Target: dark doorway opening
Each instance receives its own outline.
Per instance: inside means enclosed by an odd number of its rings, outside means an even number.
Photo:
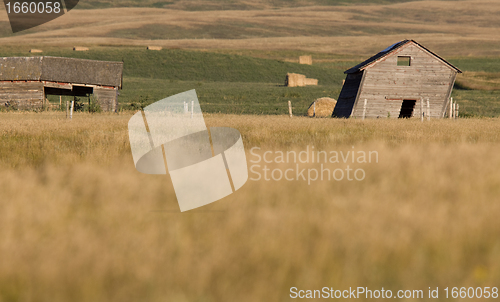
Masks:
[[[400,112],[399,118],[411,118],[413,114],[413,112],[416,102],[416,100],[403,100],[403,101]]]
[[[75,96],[79,96],[84,97],[90,94],[93,94],[93,87],[78,86],[74,86],[73,85],[72,90],[68,89],[55,88],[49,87],[45,87],[44,91],[46,95],[58,95]]]

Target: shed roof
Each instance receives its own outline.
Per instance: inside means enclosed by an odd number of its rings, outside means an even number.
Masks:
[[[381,59],[387,57],[398,49],[408,44],[414,43],[425,51],[444,63],[449,67],[457,72],[462,73],[462,71],[436,54],[417,42],[413,40],[404,40],[394,44],[390,46],[363,62],[345,71],[346,74],[355,73],[359,72],[377,63]]]
[[[0,80],[7,81],[23,80],[42,81],[48,81],[85,84],[107,86],[122,87],[123,62],[103,61],[59,57],[43,56],[37,57],[6,57],[0,58]]]

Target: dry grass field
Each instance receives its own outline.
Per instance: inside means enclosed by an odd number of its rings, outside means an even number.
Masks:
[[[500,190],[500,121],[496,119],[470,119],[423,122],[410,120],[347,120],[276,116],[206,115],[207,125],[234,127],[242,133],[246,150],[255,147],[271,151],[304,150],[308,145],[325,151],[378,151],[378,163],[350,165],[366,170],[364,181],[315,181],[309,185],[304,181],[249,181],[236,193],[211,205],[180,214],[169,176],[140,175],[134,168],[128,144],[127,123],[132,113],[91,115],[78,112],[70,122],[59,113],[0,113],[0,301],[289,301],[290,288],[319,289],[324,286],[342,289],[359,286],[375,289],[422,289],[426,293],[428,287],[498,286],[500,279],[500,205],[497,201]],[[271,169],[294,168],[295,164],[268,164]],[[305,168],[319,168],[316,163],[301,165]],[[333,168],[344,168],[346,164],[329,164]],[[247,162],[256,157],[248,152]]]

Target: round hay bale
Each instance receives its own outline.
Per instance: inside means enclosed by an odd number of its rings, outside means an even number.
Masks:
[[[307,114],[310,117],[331,117],[334,109],[337,102],[335,99],[327,97],[323,97],[316,100],[312,103],[308,109]],[[315,110],[315,115],[314,113]]]

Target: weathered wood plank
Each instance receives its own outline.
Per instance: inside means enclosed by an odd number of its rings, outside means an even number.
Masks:
[[[117,96],[117,90],[115,89],[110,89],[98,87],[94,88],[94,94],[97,99],[102,110],[115,112],[116,111],[118,107]]]

